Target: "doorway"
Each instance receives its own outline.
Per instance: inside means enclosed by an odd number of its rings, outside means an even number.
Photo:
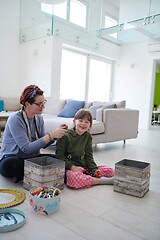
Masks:
[[[153,94],[152,109],[151,119],[150,123],[151,121],[151,126],[155,128],[160,128],[160,60],[156,60],[155,63],[155,70],[153,78],[154,78]]]

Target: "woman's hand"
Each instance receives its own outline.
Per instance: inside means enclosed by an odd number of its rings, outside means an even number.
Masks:
[[[61,124],[59,128],[62,128],[68,130],[68,125],[64,124]]]
[[[67,133],[67,129],[63,127],[62,126],[61,128],[62,124],[59,128],[51,132],[50,135],[52,139],[57,138],[61,138],[65,133],[66,131]]]
[[[62,124],[59,128],[51,132],[46,134],[43,138],[46,143],[47,144],[53,140],[53,139],[57,139],[62,137],[65,133],[66,131],[67,133],[68,126],[64,124]]]
[[[72,171],[78,171],[83,172],[84,170],[84,168],[83,167],[75,166],[73,165],[71,168]]]

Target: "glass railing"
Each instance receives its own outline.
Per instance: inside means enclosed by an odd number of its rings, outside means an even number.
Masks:
[[[21,0],[20,17],[20,42],[24,42],[40,38],[52,35],[52,21],[53,21],[52,17],[50,17],[44,14],[41,10],[41,3],[35,0]]]
[[[67,22],[55,17],[53,14],[47,14],[41,10],[41,3],[36,0],[21,0],[21,4],[20,29],[20,43],[24,42],[45,37],[53,35],[64,39],[71,42],[93,48],[98,48],[101,39],[109,40],[116,43],[134,42],[144,40],[152,39],[152,40],[160,38],[160,13],[143,18],[140,18],[136,20],[123,23],[113,27],[100,29],[96,31],[96,29],[87,32],[86,30],[73,24]],[[100,13],[102,9],[102,0],[88,0],[95,12],[100,14],[96,19],[92,16],[93,20],[89,20],[92,22],[95,20],[96,24],[99,20],[99,23],[97,29],[99,28],[100,24],[101,15]],[[51,11],[53,11],[53,7]]]
[[[117,35],[117,39],[114,40],[117,41],[119,40],[120,42],[131,41],[139,40],[139,37],[141,40],[150,39],[158,39],[160,36],[160,14],[156,14],[154,15],[132,21],[124,23],[108,28],[99,29],[97,32],[97,36],[101,38],[111,39],[112,35],[116,33]]]
[[[53,35],[64,39],[72,42],[76,44],[79,44],[87,46],[93,48],[97,48],[99,44],[99,39],[94,32],[94,34],[89,33],[82,29],[75,26],[69,24],[65,24],[59,20],[57,19],[55,19],[53,26]]]
[[[44,23],[40,25],[31,26],[31,27],[23,29],[21,29],[20,34],[20,42],[24,42],[37,39],[48,36],[51,36],[52,34],[52,29],[51,25],[52,26],[50,22],[46,23]]]
[[[41,3],[36,0],[21,0],[21,5],[20,28],[20,41],[21,43],[41,38],[53,35],[57,37],[63,38],[65,40],[73,42],[73,43],[82,45],[93,48],[98,48],[99,44],[99,38],[96,33],[96,31],[93,33],[88,32],[84,29],[73,24],[64,21],[59,18],[58,18],[41,11]]]

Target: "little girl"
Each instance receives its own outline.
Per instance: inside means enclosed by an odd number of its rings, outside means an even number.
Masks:
[[[75,115],[73,120],[74,128],[69,130],[65,133],[63,137],[57,140],[56,149],[56,155],[58,159],[65,161],[66,175],[66,182],[67,186],[77,189],[84,188],[88,188],[93,185],[104,184],[113,184],[114,177],[114,171],[112,168],[105,166],[97,166],[93,158],[92,145],[92,137],[89,131],[92,126],[92,116],[89,110],[81,109]]]

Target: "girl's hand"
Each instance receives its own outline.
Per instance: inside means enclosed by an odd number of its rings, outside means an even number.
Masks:
[[[78,171],[83,172],[84,170],[84,168],[83,167],[75,166],[73,165],[71,168],[72,171]]]
[[[96,169],[98,170],[95,170],[94,174],[96,175],[94,176],[101,178],[99,177],[103,177],[102,176],[100,172],[100,170]]]

